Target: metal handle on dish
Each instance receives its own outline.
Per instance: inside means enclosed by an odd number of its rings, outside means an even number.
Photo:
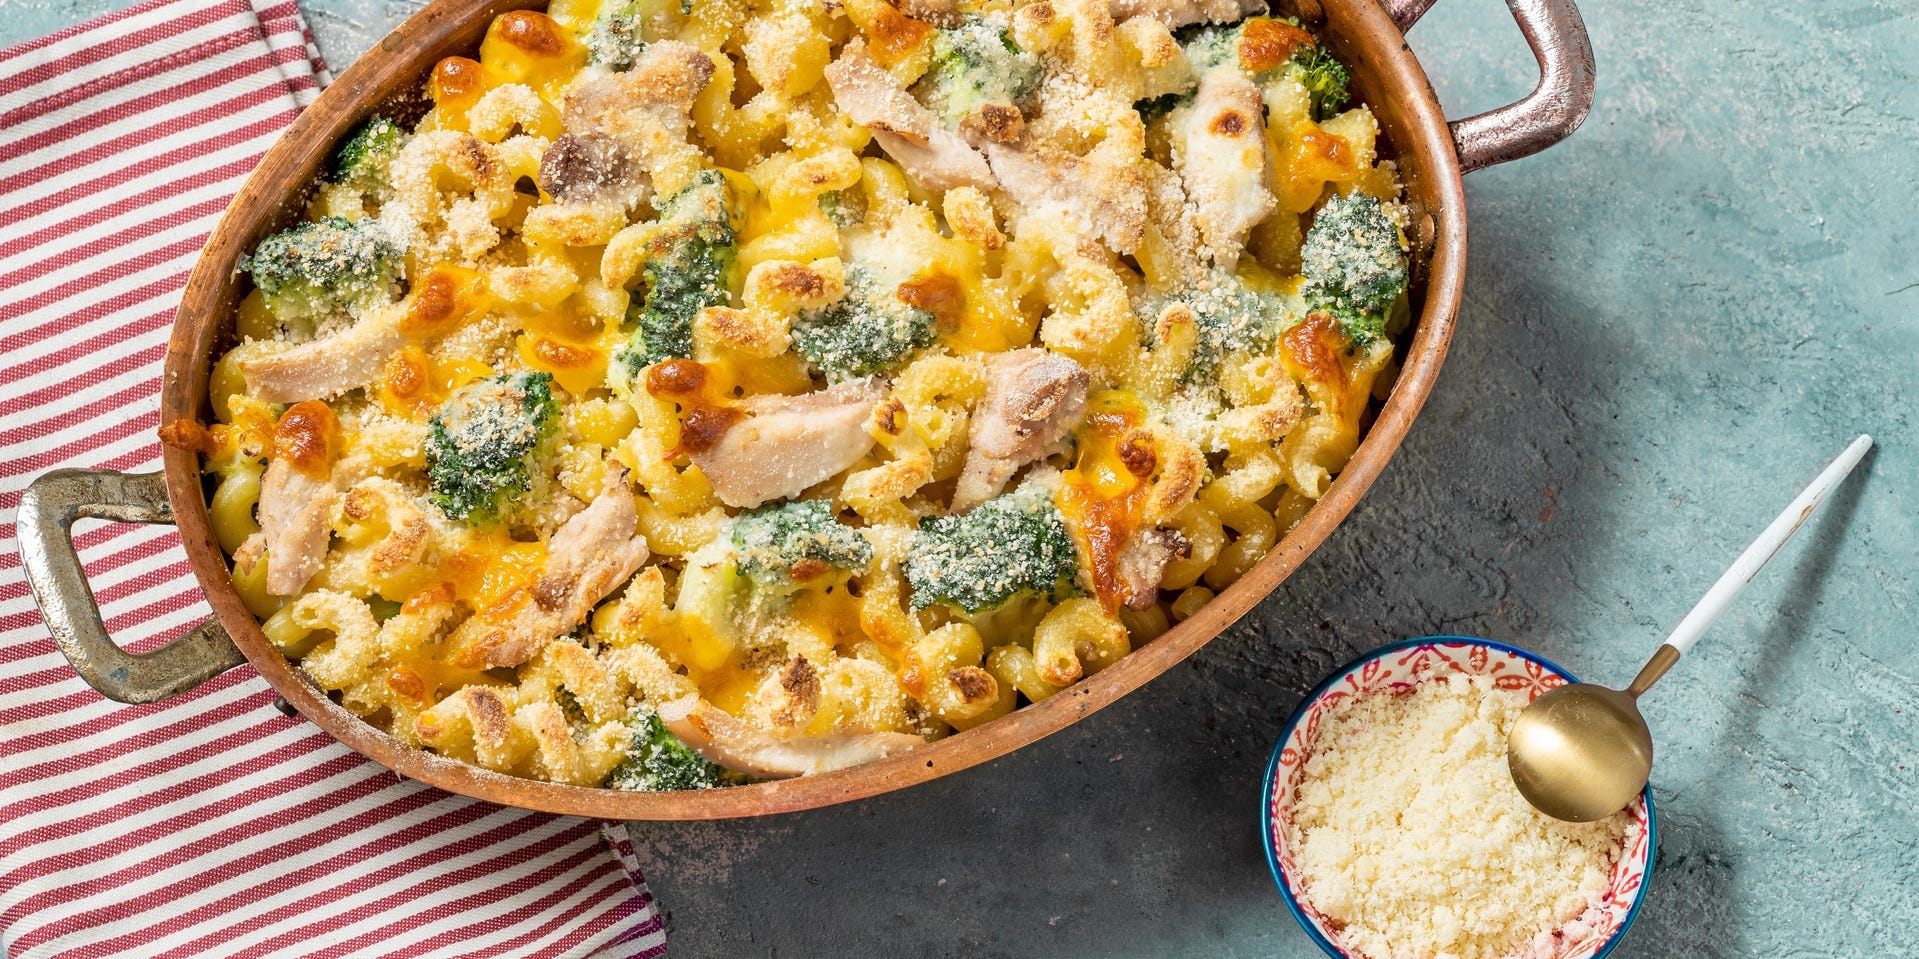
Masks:
[[[146,654],[129,653],[111,641],[72,539],[72,523],[86,517],[133,523],[172,524],[173,518],[162,473],[129,474],[106,470],[61,469],[40,476],[25,491],[16,517],[23,568],[49,631],[78,675],[103,696],[125,703],[150,703],[181,694],[246,660],[217,621],[209,618],[175,641]]]
[[[1594,57],[1590,39],[1573,0],[1506,0],[1509,7],[1540,67],[1540,80],[1531,93],[1515,103],[1449,123],[1463,173],[1532,155],[1568,137],[1590,113],[1594,94]],[[1380,0],[1403,34],[1411,28],[1437,0]]]

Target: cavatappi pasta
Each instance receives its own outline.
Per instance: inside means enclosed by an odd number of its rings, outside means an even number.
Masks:
[[[1407,256],[1394,165],[1376,159],[1373,115],[1347,103],[1345,70],[1302,27],[1226,0],[1040,0],[974,3],[933,0],[558,0],[547,13],[516,10],[494,20],[476,55],[437,64],[418,123],[375,117],[343,145],[298,225],[262,242],[243,264],[253,282],[210,386],[217,424],[172,423],[164,438],[205,454],[214,527],[242,596],[272,641],[345,706],[406,742],[516,776],[627,789],[680,789],[838,769],[981,724],[1101,670],[1195,611],[1246,572],[1325,490],[1352,452],[1405,311]]]

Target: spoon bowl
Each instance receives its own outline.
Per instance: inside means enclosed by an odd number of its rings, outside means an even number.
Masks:
[[[1627,805],[1644,788],[1652,769],[1653,741],[1632,694],[1597,685],[1576,683],[1553,689],[1539,696],[1516,720],[1508,740],[1508,760],[1514,782],[1523,796],[1534,806],[1554,818],[1575,822],[1601,820]]]

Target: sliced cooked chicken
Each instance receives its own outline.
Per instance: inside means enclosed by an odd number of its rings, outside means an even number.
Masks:
[[[258,514],[261,530],[260,544],[268,551],[267,588],[272,595],[287,596],[298,594],[320,567],[328,547],[333,509],[344,490],[358,479],[363,467],[353,462],[339,462],[340,425],[331,410],[318,401],[302,401],[284,412],[274,431],[274,452],[262,480]]]
[[[240,363],[250,396],[269,403],[289,403],[330,398],[372,382],[382,371],[387,361],[403,342],[399,324],[404,309],[396,305],[374,312],[347,328],[280,353]]]
[[[1082,230],[1100,236],[1116,253],[1132,253],[1143,240],[1147,223],[1146,183],[1138,170],[1128,163],[1078,157],[1044,143],[1023,148],[990,142],[985,147],[993,175],[1006,194],[1030,212],[1056,208],[1069,216]]]
[[[267,588],[272,595],[287,596],[297,595],[322,564],[329,540],[331,512],[340,489],[330,473],[317,476],[298,469],[282,458],[270,461],[262,480],[258,514],[269,561]]]
[[[539,186],[562,204],[612,203],[628,211],[636,207],[648,196],[645,174],[630,160],[624,147],[610,136],[590,133],[563,133],[543,153],[539,169]]]
[[[923,744],[924,740],[912,734],[888,732],[837,732],[818,735],[778,736],[755,728],[693,694],[661,705],[657,714],[667,728],[706,759],[736,771],[763,778],[781,778],[821,773],[873,761]]]
[[[679,41],[665,40],[648,44],[633,68],[598,79],[568,94],[563,109],[564,126],[569,130],[619,132],[623,120],[634,111],[644,111],[664,119],[676,119],[682,128],[695,101],[711,79],[715,69],[713,61],[697,48]]]
[[[482,609],[455,629],[449,640],[452,663],[474,669],[516,666],[529,660],[554,639],[582,623],[601,599],[628,581],[650,555],[645,538],[637,533],[637,513],[623,468],[610,468],[605,487],[590,505],[563,523],[548,545],[548,566],[526,602],[502,619]]]
[[[964,19],[955,0],[902,0],[898,5],[907,16],[943,28],[953,28],[962,24]]]
[[[898,162],[906,174],[926,189],[942,192],[966,185],[991,189],[994,179],[986,160],[958,134],[942,127],[933,113],[912,96],[895,77],[870,58],[862,41],[854,41],[846,46],[837,60],[825,69],[825,75],[839,108],[858,124],[871,130],[883,149]]]
[[[738,409],[747,416],[726,429],[708,448],[688,455],[705,473],[720,500],[728,506],[746,508],[777,499],[791,497],[855,464],[876,442],[864,427],[881,394],[876,382],[862,379],[801,396],[754,396],[742,402]]]
[[[632,69],[593,81],[568,93],[563,112],[564,126],[573,133],[605,135],[624,149],[624,158],[647,172],[659,192],[670,195],[700,167],[702,151],[686,141],[690,108],[712,78],[716,66],[706,54],[683,42],[666,40],[650,43]]]
[[[1263,124],[1263,101],[1259,90],[1238,68],[1228,67],[1209,71],[1201,81],[1183,129],[1182,171],[1186,192],[1194,203],[1201,234],[1218,267],[1229,270],[1235,266],[1249,230],[1271,214],[1277,202],[1266,186],[1266,139]]]
[[[1237,21],[1248,15],[1265,11],[1267,7],[1265,0],[1108,0],[1108,9],[1114,21],[1119,22],[1138,16],[1147,16],[1157,20],[1171,28],[1200,23],[1228,23]]]
[[[1089,374],[1070,358],[1038,348],[1025,348],[986,357],[988,385],[985,397],[971,419],[968,457],[956,486],[952,504],[953,512],[965,511],[997,495],[1016,470],[1042,456],[1046,448],[1064,436],[1079,422],[1086,408]]]
[[[1148,609],[1158,598],[1158,589],[1166,568],[1174,558],[1191,555],[1191,544],[1181,533],[1169,528],[1152,528],[1135,531],[1122,546],[1116,558],[1117,577],[1124,594],[1116,598],[1132,609]]]

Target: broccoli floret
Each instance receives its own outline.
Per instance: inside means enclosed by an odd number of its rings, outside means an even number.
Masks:
[[[1045,486],[1030,484],[958,515],[922,518],[903,569],[912,591],[911,605],[916,609],[939,603],[972,614],[997,609],[1018,595],[1032,595],[1057,598],[1073,592],[1078,569],[1077,553],[1062,516]]]
[[[820,194],[817,201],[822,212],[835,226],[843,229],[857,226],[865,219],[865,201],[864,194],[857,191],[852,192],[835,190]]]
[[[940,117],[947,129],[956,129],[960,121],[984,104],[993,103],[1017,107],[1028,101],[1038,89],[1044,70],[1040,57],[1023,51],[1013,43],[1004,27],[990,20],[971,15],[958,27],[937,30],[932,38],[930,65],[915,88],[922,101]]]
[[[411,135],[392,120],[377,116],[362,124],[335,153],[330,168],[330,180],[364,192],[380,192],[388,188],[390,164],[410,139]]]
[[[1407,290],[1410,263],[1398,229],[1376,197],[1356,192],[1347,196],[1334,195],[1322,205],[1305,237],[1301,250],[1303,281],[1302,292],[1312,307],[1333,313],[1356,346],[1368,346],[1382,334],[1386,316],[1393,303]]]
[[[431,501],[450,516],[480,527],[497,525],[506,517],[516,499],[533,488],[536,464],[550,448],[558,428],[559,404],[551,389],[552,375],[543,372],[502,375],[468,385],[452,395],[441,411],[431,418],[425,449]]]
[[[869,270],[856,266],[846,271],[847,295],[821,309],[802,311],[790,327],[794,348],[833,384],[889,371],[935,340],[935,317],[931,313],[909,305],[899,298],[896,286],[880,282]]]
[[[1293,74],[1305,87],[1309,94],[1313,118],[1317,121],[1326,119],[1337,113],[1350,98],[1349,86],[1350,78],[1348,70],[1322,46],[1305,47],[1295,53],[1284,69]]]
[[[706,169],[689,185],[662,202],[660,220],[648,241],[642,275],[647,287],[644,298],[631,303],[624,318],[631,331],[629,341],[618,353],[616,367],[629,380],[645,367],[670,358],[691,358],[693,345],[692,329],[695,315],[706,306],[726,305],[737,251],[733,193],[721,172]]]
[[[618,72],[630,69],[646,46],[644,35],[649,22],[657,23],[669,9],[677,8],[682,16],[691,14],[691,0],[615,0],[604,5],[583,39],[590,62]],[[655,35],[665,33],[662,28]]]
[[[1184,93],[1178,92],[1168,93],[1135,102],[1135,108],[1141,118],[1143,124],[1150,126],[1171,114],[1177,108],[1191,102],[1193,94],[1189,91]]]
[[[784,589],[820,575],[827,566],[852,571],[864,568],[872,558],[872,545],[857,531],[836,521],[826,500],[795,501],[740,515],[732,524],[730,539],[739,571],[758,585]]]
[[[606,788],[634,791],[675,791],[704,789],[741,783],[746,778],[704,758],[668,729],[655,713],[636,713],[628,719],[633,731],[626,757],[610,772],[601,785]]]
[[[1248,77],[1263,86],[1287,75],[1297,79],[1307,91],[1312,115],[1316,121],[1332,117],[1349,99],[1350,72],[1323,46],[1303,35],[1296,21],[1289,18],[1277,20],[1255,17],[1230,26],[1205,26],[1186,34],[1185,53],[1193,70],[1194,82],[1215,67],[1229,63],[1239,67]],[[1247,64],[1264,65],[1286,48],[1274,42],[1297,43],[1286,60],[1264,69],[1254,70]],[[1241,48],[1250,31],[1255,32],[1253,46]]]
[[[251,256],[242,261],[241,268],[249,272],[274,315],[282,321],[320,320],[389,302],[395,294],[405,245],[377,220],[330,217],[302,223],[262,240]]]
[[[1191,359],[1182,376],[1182,383],[1210,382],[1215,380],[1222,361],[1231,353],[1264,353],[1272,348],[1287,307],[1276,294],[1252,290],[1236,275],[1219,273],[1201,285],[1173,296],[1149,298],[1142,305],[1140,318],[1145,329],[1153,331],[1162,312],[1174,303],[1186,305],[1192,312],[1197,328],[1197,338]]]
[[[1239,42],[1244,32],[1244,22],[1228,25],[1199,25],[1182,28],[1176,35],[1192,70],[1194,83],[1215,67],[1229,63],[1237,65]]]

